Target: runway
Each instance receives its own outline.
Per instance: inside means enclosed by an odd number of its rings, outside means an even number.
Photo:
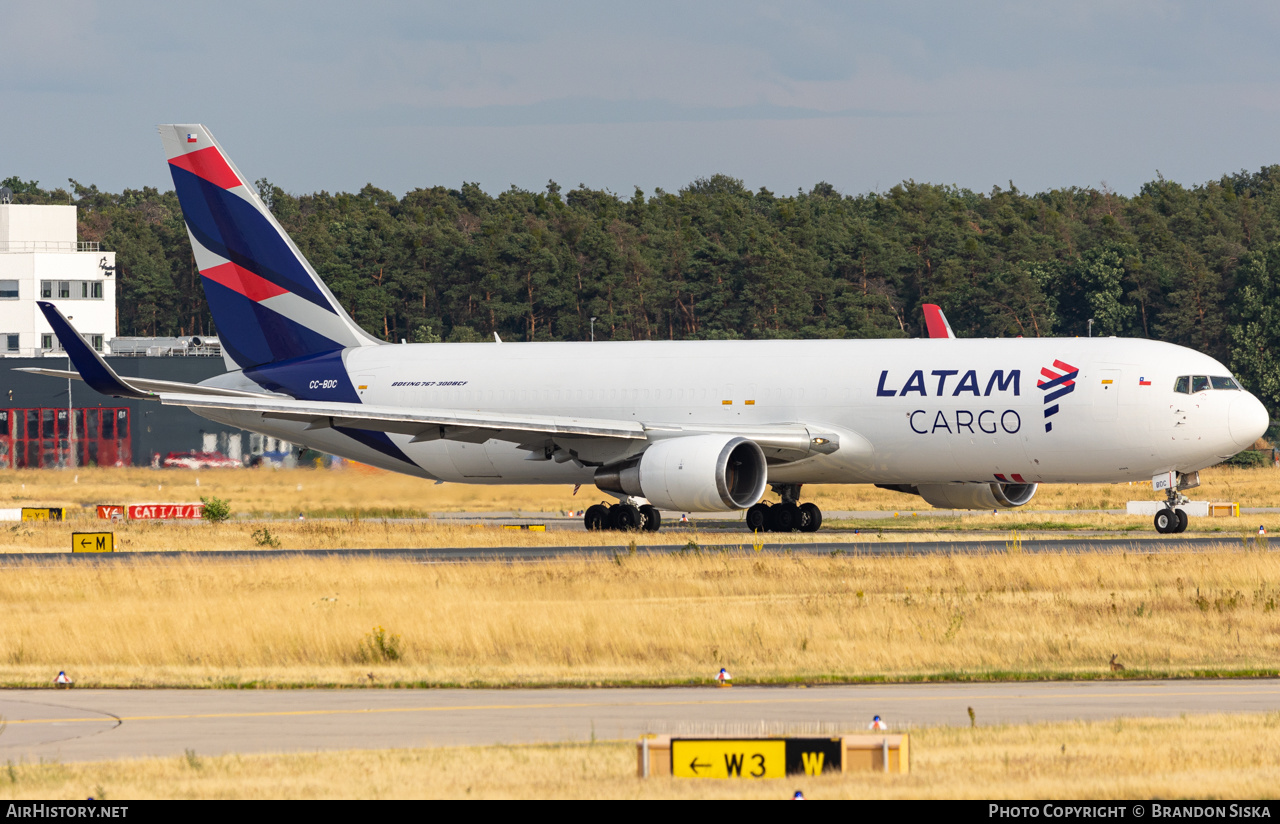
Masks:
[[[311,690],[17,690],[0,692],[0,713],[8,725],[0,739],[0,759],[80,761],[149,756],[177,756],[189,749],[201,754],[310,751],[353,748],[385,748],[630,739],[646,731],[744,734],[743,727],[763,725],[779,731],[821,724],[824,730],[862,730],[876,713],[898,730],[925,725],[968,725],[971,706],[978,724],[1233,712],[1272,712],[1280,710],[1280,680],[1228,681],[1122,681],[995,684],[943,684],[783,687],[500,690],[397,690],[385,689]]]
[[[892,556],[1005,553],[1013,549],[1026,553],[1074,553],[1117,552],[1140,553],[1181,552],[1220,547],[1266,548],[1266,544],[1229,536],[1154,536],[1142,538],[1088,537],[1056,538],[1021,537],[1015,547],[1009,535],[993,538],[915,541],[881,540],[868,534],[860,538],[848,535],[845,541],[799,542],[773,541],[760,544],[760,553],[818,556],[861,555]],[[87,553],[0,553],[0,567],[60,564],[112,564],[145,561],[185,560],[211,562],[241,562],[253,559],[303,557],[381,558],[422,563],[454,563],[470,561],[535,561],[578,556],[608,558],[631,551],[626,535],[620,535],[617,544],[605,546],[479,547],[339,549],[299,550],[284,549]],[[741,542],[705,544],[692,547],[689,542],[635,547],[637,555],[684,553],[755,552],[755,546],[748,535]]]

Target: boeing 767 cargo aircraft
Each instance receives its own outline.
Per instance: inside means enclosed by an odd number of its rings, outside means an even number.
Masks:
[[[980,509],[1025,506],[1041,483],[1108,483],[1156,479],[1167,500],[1155,523],[1161,533],[1185,530],[1184,477],[1248,447],[1268,427],[1268,412],[1217,360],[1186,348],[1150,340],[1105,338],[955,339],[940,314],[930,316],[931,338],[907,340],[661,341],[579,343],[385,344],[356,326],[204,125],[165,125],[161,136],[213,320],[232,371],[197,385],[119,377],[50,303],[40,304],[77,371],[27,370],[84,380],[100,393],[188,407],[206,418],[421,478],[477,484],[594,484],[617,503],[592,506],[584,514],[588,529],[659,529],[661,511],[745,511],[749,528],[770,531],[817,530],[823,517],[814,503],[800,503],[804,484],[874,484],[921,496],[936,507]],[[760,501],[770,485],[782,498],[776,505]]]

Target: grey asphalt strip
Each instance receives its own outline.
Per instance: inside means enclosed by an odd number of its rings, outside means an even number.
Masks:
[[[416,549],[402,548],[292,550],[213,550],[196,552],[36,553],[0,554],[0,567],[42,565],[53,563],[82,564],[110,564],[142,561],[191,560],[222,562],[270,558],[382,558],[427,563],[478,561],[536,561],[577,556],[609,558],[631,552],[628,544],[605,546],[488,547]],[[1119,552],[1142,553],[1181,552],[1220,547],[1266,547],[1266,543],[1234,537],[1172,536],[1160,538],[1110,538],[1022,539],[1015,548],[1010,539],[935,541],[863,541],[800,543],[772,542],[763,544],[760,551],[771,554],[904,556],[928,554],[983,554],[1008,552],[1013,548],[1025,553],[1076,553]],[[635,547],[637,554],[647,555],[700,552],[705,553],[754,551],[750,540],[737,544],[709,544],[694,548],[687,543]]]
[[[751,732],[862,731],[875,713],[884,717],[894,731],[925,725],[968,725],[971,706],[978,725],[1228,712],[1272,712],[1280,710],[1280,680],[1229,681],[1128,681],[784,687],[497,690],[69,690],[0,690],[0,713],[8,723],[0,742],[0,759],[77,761],[150,756],[181,756],[188,748],[200,755],[344,749],[503,744],[628,739],[646,732],[743,735]]]

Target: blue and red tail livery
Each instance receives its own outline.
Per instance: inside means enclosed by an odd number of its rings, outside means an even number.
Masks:
[[[347,315],[207,129],[200,125],[165,125],[159,128],[207,299],[225,352],[243,369],[375,343]]]

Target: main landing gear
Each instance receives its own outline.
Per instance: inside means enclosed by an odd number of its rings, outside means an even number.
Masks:
[[[1175,534],[1184,532],[1188,526],[1188,516],[1184,510],[1176,507],[1180,504],[1186,503],[1188,499],[1175,488],[1166,489],[1166,507],[1155,514],[1154,523],[1156,531],[1161,534]]]
[[[763,502],[758,503],[747,510],[746,523],[750,532],[816,532],[822,524],[822,513],[818,506],[810,502],[799,505],[798,501],[801,484],[774,484],[772,489],[782,497],[782,502],[773,505]]]
[[[647,504],[639,506],[628,503],[620,503],[609,505],[601,503],[588,507],[584,514],[584,523],[587,531],[602,531],[606,530],[625,531],[642,531],[658,532],[661,525],[661,517],[657,508]]]

